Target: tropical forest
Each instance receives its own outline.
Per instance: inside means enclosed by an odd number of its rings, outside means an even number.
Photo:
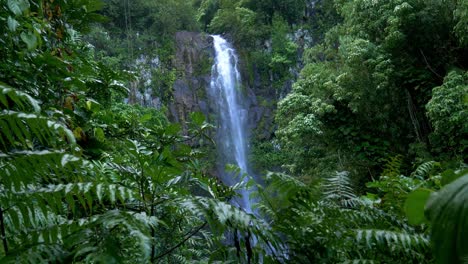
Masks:
[[[468,263],[468,0],[0,0],[0,263],[110,263],[175,263],[255,263],[446,264]]]

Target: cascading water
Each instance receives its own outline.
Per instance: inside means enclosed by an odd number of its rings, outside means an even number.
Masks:
[[[215,62],[212,68],[212,72],[209,93],[211,97],[218,116],[218,120],[217,143],[220,156],[218,162],[218,169],[225,184],[232,185],[237,183],[241,180],[240,176],[225,171],[226,164],[232,164],[237,165],[240,169],[241,174],[245,174],[250,175],[247,159],[247,112],[246,107],[242,104],[247,100],[244,100],[241,89],[241,81],[240,74],[237,67],[238,58],[232,46],[224,39],[217,35],[213,35],[215,54]],[[242,190],[240,193],[240,199],[232,201],[246,212],[256,214],[252,209],[249,190]],[[249,241],[249,248],[257,243],[257,238],[249,233],[245,234],[238,232],[233,236],[244,236],[244,240]],[[273,249],[269,247],[266,251],[272,253],[278,253]],[[259,256],[258,262],[263,264],[263,257]]]
[[[237,183],[240,179],[239,175],[234,175],[225,171],[226,164],[232,164],[236,165],[240,168],[241,174],[249,174],[247,158],[246,130],[247,110],[240,104],[244,102],[240,88],[240,74],[237,67],[237,63],[238,59],[234,49],[225,39],[217,35],[213,35],[215,54],[216,52],[215,62],[212,68],[212,74],[209,92],[215,104],[217,112],[219,116],[218,121],[217,142],[220,155],[218,164],[222,179],[226,184],[231,185]],[[243,190],[240,194],[242,199],[233,201],[236,203],[248,213],[252,213],[248,190]]]

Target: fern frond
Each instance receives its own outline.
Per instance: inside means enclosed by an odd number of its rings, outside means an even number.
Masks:
[[[97,201],[101,203],[105,200],[111,202],[109,203],[114,204],[118,201],[123,204],[127,200],[134,199],[133,191],[125,187],[113,184],[109,184],[90,182],[84,182],[82,183],[56,184],[58,185],[50,184],[44,187],[24,189],[20,191],[9,191],[4,195],[11,200],[22,200],[29,199],[36,200],[41,199],[45,202],[48,202],[48,205],[53,207],[54,205],[51,201],[47,201],[48,197],[58,195],[66,200],[70,200],[78,199],[81,204],[84,208],[91,208],[93,203]],[[74,203],[70,205],[73,211]]]
[[[266,177],[266,187],[258,186],[256,191],[253,192],[260,202],[253,207],[266,215],[271,216],[275,215],[275,211],[288,207],[294,201],[301,203],[300,201],[308,200],[312,187],[306,185],[294,177],[281,173],[269,172]]]
[[[294,177],[290,176],[286,174],[274,172],[268,172],[265,179],[268,183],[270,188],[275,190],[279,193],[283,193],[281,194],[295,192],[304,188],[307,188],[305,184]]]
[[[187,264],[192,263],[190,260],[183,256],[178,254],[174,254],[176,255],[173,255],[174,259],[178,262],[177,263],[183,264]]]
[[[18,250],[12,251],[11,254],[0,259],[1,263],[10,264],[22,263],[29,264],[45,264],[49,263],[60,262],[66,253],[59,245],[37,244],[38,245],[33,245],[26,248],[22,248]]]
[[[374,207],[359,207],[359,210],[343,208],[339,210],[345,220],[347,218],[347,222],[353,223],[357,226],[368,226],[381,227],[392,226],[397,227],[409,232],[413,232],[414,228],[410,226],[404,221],[391,214],[389,214],[382,210]]]
[[[39,112],[40,110],[39,102],[27,94],[25,93],[0,83],[0,109],[17,109],[22,110],[31,109],[35,112]]]
[[[114,204],[118,202],[123,203],[129,199],[133,199],[133,193],[129,190],[121,186],[98,183],[86,182],[88,183],[76,183],[53,185],[49,185],[45,187],[25,189],[20,192],[14,191],[5,191],[2,193],[0,201],[3,207],[8,206],[10,207],[4,210],[5,222],[8,227],[8,234],[7,238],[12,241],[21,238],[22,244],[29,245],[34,245],[38,243],[52,244],[61,243],[63,238],[74,232],[81,229],[86,220],[72,221],[63,216],[69,214],[77,215],[78,207],[80,211],[85,210],[87,214],[91,214],[93,209],[99,206],[94,204],[100,202],[103,208],[103,200],[107,204]]]
[[[7,238],[14,244],[18,241],[22,242],[15,247],[19,248],[30,247],[41,244],[48,245],[58,245],[63,244],[67,237],[81,230],[85,226],[90,223],[90,219],[83,219],[70,220],[66,219],[62,216],[56,215],[52,213],[48,213],[47,215],[43,214],[40,210],[36,209],[36,211],[32,211],[31,215],[36,214],[32,218],[27,220],[23,218],[24,214],[20,212],[20,210],[11,210],[8,215],[5,223],[9,225]],[[17,213],[16,217],[21,218],[19,228],[15,226],[12,222],[13,217],[12,216],[14,211],[18,212]]]
[[[327,178],[323,184],[324,190],[324,199],[327,200],[336,201],[340,203],[344,207],[355,206],[358,202],[358,197],[354,194],[354,190],[351,186],[351,181],[349,177],[349,172],[345,171],[340,172],[336,172],[334,176]]]
[[[73,255],[75,259],[80,259],[84,258],[87,262],[99,262],[102,256],[102,252],[115,252],[114,257],[118,260],[120,252],[124,252],[124,247],[132,247],[139,252],[132,252],[134,256],[140,256],[133,260],[138,263],[144,263],[148,262],[151,251],[151,247],[153,239],[150,232],[150,225],[154,223],[154,219],[141,215],[137,217],[132,213],[120,210],[110,210],[101,215],[92,216],[92,221],[88,224],[87,228],[82,228],[79,232],[68,238],[70,244],[74,245]],[[122,240],[132,243],[131,246],[125,243]],[[99,230],[97,234],[94,230]],[[119,239],[121,243],[116,243]]]
[[[75,144],[75,139],[72,132],[66,126],[51,119],[40,115],[40,111],[39,102],[28,95],[11,87],[8,87],[0,83],[0,126],[2,129],[0,132],[0,154],[4,154],[15,150],[34,149],[35,145],[39,144],[42,149],[49,146],[56,147],[58,142],[62,142],[66,143]]]
[[[403,156],[401,155],[396,155],[387,159],[387,163],[384,166],[384,167],[383,171],[381,175],[384,176],[392,177],[397,176],[401,174],[400,169],[402,165],[403,161]]]
[[[10,153],[2,160],[0,156],[0,164],[3,164],[2,170],[5,176],[2,180],[5,188],[19,191],[27,185],[40,182],[41,184],[65,182],[82,177],[87,173],[86,167],[87,163],[82,159],[73,155],[67,154],[60,150],[44,150],[40,151],[17,151]]]
[[[16,146],[20,145],[27,148],[32,148],[33,143],[33,139],[42,145],[48,145],[58,139],[66,138],[67,142],[71,144],[75,144],[75,139],[72,132],[62,124],[50,120],[37,114],[33,114],[8,110],[4,110],[0,112],[0,125],[2,128],[2,132],[0,138],[0,143],[3,150],[7,150],[12,146]]]
[[[180,201],[180,204],[187,210],[191,212],[200,217],[205,217],[210,216],[207,220],[216,226],[218,222],[221,226],[228,226],[241,230],[248,230],[252,224],[255,220],[252,215],[250,215],[236,207],[230,204],[224,202],[207,199],[203,197],[197,197],[195,198],[187,198]],[[258,224],[261,225],[260,221]]]
[[[429,248],[430,242],[429,237],[425,235],[421,234],[410,234],[405,232],[401,232],[385,230],[366,229],[356,230],[356,239],[358,243],[366,244],[370,248],[376,246],[393,249],[395,251],[420,250],[424,250]]]
[[[429,161],[424,163],[423,163],[417,167],[415,171],[411,174],[411,177],[415,177],[421,179],[427,178],[432,170],[436,167],[440,166],[440,163],[438,162],[433,161]]]
[[[270,246],[276,248],[280,248],[281,243],[274,233],[271,232],[270,228],[265,221],[258,219],[253,215],[249,214],[230,204],[217,200],[200,197],[182,199],[178,202],[182,208],[193,214],[206,220],[210,226],[212,231],[218,234],[223,234],[227,230],[245,232],[250,233],[264,243],[270,243]]]

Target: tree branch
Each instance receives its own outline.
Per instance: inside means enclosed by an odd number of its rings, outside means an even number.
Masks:
[[[154,260],[160,259],[161,258],[169,254],[173,251],[181,246],[189,239],[197,233],[203,228],[207,225],[207,222],[203,222],[205,223],[199,227],[192,232],[191,232],[180,242],[168,250],[154,258]]]
[[[429,70],[433,73],[438,77],[442,79],[444,78],[436,72],[430,65],[427,60],[426,56],[425,55],[421,49],[419,49],[420,52],[423,57],[426,64]]]

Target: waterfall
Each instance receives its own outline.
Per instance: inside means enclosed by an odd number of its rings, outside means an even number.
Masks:
[[[237,67],[238,58],[234,49],[225,39],[217,35],[213,35],[215,54],[215,61],[213,66],[209,93],[213,101],[218,117],[217,144],[219,153],[218,164],[218,168],[221,173],[221,177],[225,184],[230,185],[237,184],[240,180],[240,176],[225,171],[226,164],[232,164],[239,167],[241,174],[249,174],[247,158],[247,136],[246,131],[247,111],[241,103],[245,102],[242,95],[240,74]],[[232,201],[236,203],[248,213],[252,213],[248,190],[244,190],[240,192],[241,199]]]

